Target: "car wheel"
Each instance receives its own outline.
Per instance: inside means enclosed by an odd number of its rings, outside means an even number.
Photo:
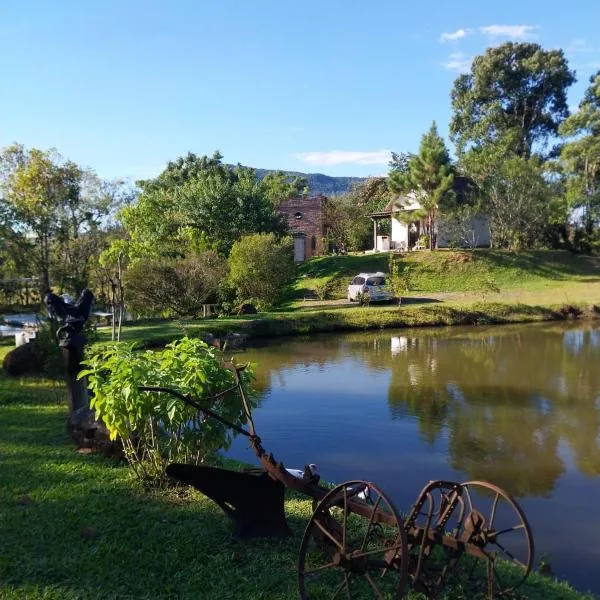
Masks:
[[[349,302],[353,302],[354,301],[351,296],[352,295],[348,294],[347,298]]]

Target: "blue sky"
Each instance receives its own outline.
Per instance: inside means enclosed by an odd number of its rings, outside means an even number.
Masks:
[[[594,0],[565,2],[556,0],[447,1],[287,0],[4,0],[0,1],[0,147],[16,141],[40,148],[55,147],[66,157],[95,169],[102,176],[140,178],[156,175],[169,160],[186,153],[209,154],[218,148],[228,161],[259,167],[319,172],[335,175],[385,174],[388,151],[415,151],[423,133],[435,118],[442,134],[447,135],[452,82],[461,70],[467,69],[471,57],[505,40],[534,40],[548,48],[563,47],[579,79],[568,94],[571,106],[577,105],[591,73],[600,67],[600,2]]]

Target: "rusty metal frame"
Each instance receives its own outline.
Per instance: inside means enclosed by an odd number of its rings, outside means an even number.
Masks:
[[[250,407],[240,376],[247,366],[230,363],[225,365],[233,374],[234,384],[219,394],[206,400],[217,401],[236,391],[242,403],[247,429],[230,422],[211,410],[200,405],[194,398],[167,387],[141,386],[142,391],[167,393],[249,439],[250,444],[263,469],[254,475],[263,479],[259,482],[246,479],[247,474],[187,465],[172,465],[167,472],[174,477],[193,485],[217,502],[228,516],[234,520],[236,527],[234,537],[240,539],[259,536],[290,535],[283,507],[283,491],[286,487],[313,499],[313,508],[326,498],[331,499],[330,490],[319,483],[319,476],[313,476],[307,467],[302,478],[297,478],[287,471],[283,462],[279,461],[263,447],[261,438],[257,434]],[[404,521],[408,552],[405,558],[410,561],[410,576],[413,586],[429,595],[435,595],[444,584],[462,556],[467,555],[488,562],[488,598],[494,597],[493,571],[495,555],[484,549],[488,541],[480,529],[483,517],[473,508],[468,486],[479,485],[496,494],[494,505],[501,496],[515,511],[526,534],[529,556],[520,584],[526,579],[532,567],[534,546],[529,525],[517,502],[497,486],[483,482],[468,482],[464,484],[448,481],[430,481],[421,491]],[[393,513],[381,511],[354,495],[349,496],[344,493],[345,510],[364,517],[371,523],[394,525],[395,517]],[[446,554],[446,563],[438,577],[433,580],[427,578],[425,570],[435,546],[441,546]],[[455,509],[459,511],[457,517],[463,532],[447,533],[446,526]],[[258,499],[248,494],[233,501],[226,490],[247,486]],[[477,513],[473,520],[465,511],[466,496],[473,514]],[[434,496],[437,491],[441,494],[440,506],[436,508]],[[427,520],[424,525],[417,524],[417,519],[424,514]],[[513,587],[498,591],[503,594]],[[226,483],[215,483],[215,478],[220,480]],[[426,505],[427,512],[421,512]]]

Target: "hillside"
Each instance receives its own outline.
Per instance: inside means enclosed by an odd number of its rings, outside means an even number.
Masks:
[[[441,297],[452,296],[452,300],[483,294],[490,298],[508,295],[512,301],[527,301],[529,292],[533,298],[558,303],[573,301],[583,297],[595,300],[600,294],[600,263],[597,258],[557,250],[512,252],[501,250],[478,250],[474,252],[439,250],[434,252],[422,251],[403,255],[399,265],[400,271],[408,273],[407,281],[410,289],[402,295]],[[299,265],[297,279],[288,291],[287,298],[293,302],[311,295],[319,285],[328,280],[332,283],[331,298],[345,298],[349,280],[359,272],[388,271],[388,254],[366,254],[358,255],[317,257]]]
[[[362,181],[366,178],[356,177],[338,177],[330,176],[318,173],[306,173],[287,171],[283,172],[290,177],[304,177],[308,182],[311,195],[322,194],[328,196],[346,193],[350,188],[353,183]],[[267,169],[259,169],[255,169],[258,177],[262,179],[268,173],[272,171]]]

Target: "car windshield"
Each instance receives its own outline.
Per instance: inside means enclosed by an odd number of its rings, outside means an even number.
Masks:
[[[386,281],[384,277],[371,277],[367,279],[366,284],[366,285],[371,286],[381,286],[385,285]]]

